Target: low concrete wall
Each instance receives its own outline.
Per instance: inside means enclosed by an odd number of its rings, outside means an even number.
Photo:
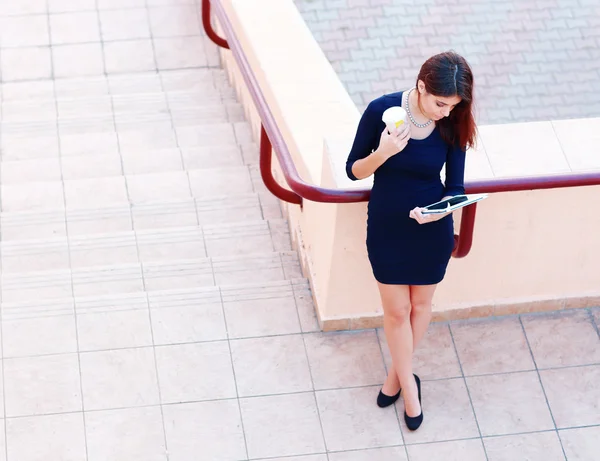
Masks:
[[[600,195],[600,186],[567,189],[495,194],[479,205],[472,252],[465,258],[451,261],[446,278],[440,285],[433,300],[436,320],[600,305],[600,216],[594,209]],[[370,186],[370,180],[351,182],[345,175],[344,166],[360,115],[291,0],[223,0],[226,10],[285,138],[301,175],[307,181],[328,187],[352,188]],[[366,204],[323,204],[305,202],[303,210],[294,205],[284,205],[289,220],[295,246],[299,252],[306,275],[310,281],[321,326],[326,330],[381,326],[382,315],[377,288],[366,256],[365,241]],[[480,127],[480,147],[467,153],[467,180],[506,176],[520,176],[600,169],[600,156],[594,155],[600,142],[600,118]],[[251,122],[255,137],[259,139],[260,121],[231,53],[223,49],[223,63]],[[284,184],[279,168],[275,163],[276,177]],[[455,213],[457,229],[461,214]]]

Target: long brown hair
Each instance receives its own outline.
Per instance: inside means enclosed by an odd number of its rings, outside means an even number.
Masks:
[[[463,57],[452,51],[448,51],[430,57],[422,66],[417,78],[417,87],[419,80],[423,81],[427,92],[435,96],[444,97],[460,96],[461,100],[450,113],[450,115],[437,122],[442,138],[449,144],[460,147],[465,150],[475,145],[476,127],[473,111],[473,90],[474,82],[472,70],[467,62]]]

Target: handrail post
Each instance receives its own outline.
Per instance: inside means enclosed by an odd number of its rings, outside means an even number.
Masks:
[[[229,49],[229,46],[226,40],[222,38],[217,34],[213,28],[211,20],[211,0],[202,0],[202,21],[204,29],[207,35],[214,43],[220,47],[224,48]]]
[[[261,123],[260,148],[260,169],[262,180],[269,191],[278,198],[284,201],[300,205],[302,208],[302,197],[290,190],[284,188],[278,184],[273,175],[272,168],[272,145],[270,140],[263,125]]]
[[[453,251],[452,256],[456,258],[463,258],[469,253],[472,246],[475,221],[477,207],[477,203],[467,206],[462,209],[460,231],[459,235],[455,235],[455,247]]]

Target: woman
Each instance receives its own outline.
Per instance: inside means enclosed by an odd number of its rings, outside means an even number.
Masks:
[[[473,74],[466,60],[454,52],[445,52],[432,57],[424,63],[418,75],[416,87],[406,91],[382,96],[369,104],[360,121],[355,139],[346,166],[347,175],[354,180],[367,178],[374,173],[374,182],[368,208],[367,237],[366,243],[370,262],[379,288],[384,314],[384,328],[392,359],[392,365],[377,400],[379,407],[391,406],[399,397],[402,389],[405,407],[404,418],[409,429],[416,430],[423,421],[420,381],[413,373],[412,358],[414,349],[424,335],[431,320],[432,300],[436,286],[444,277],[454,244],[453,220],[451,214],[423,215],[421,207],[464,192],[465,150],[474,144],[476,128],[473,113]],[[384,111],[391,106],[401,106],[407,111],[410,121],[390,133],[381,119]],[[446,167],[445,185],[439,177],[444,163]]]

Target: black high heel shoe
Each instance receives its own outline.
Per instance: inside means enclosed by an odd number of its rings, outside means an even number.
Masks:
[[[401,392],[401,390],[398,391],[398,393],[392,396],[389,396],[385,394],[384,394],[381,389],[377,398],[377,404],[380,408],[384,408],[394,404],[397,401],[400,396]]]
[[[423,421],[423,410],[421,405],[421,412],[419,416],[413,417],[408,416],[405,410],[404,415],[405,422],[409,430],[414,431],[419,428]],[[418,395],[420,406],[421,404],[421,384],[420,379],[415,373],[414,377],[418,388]]]

